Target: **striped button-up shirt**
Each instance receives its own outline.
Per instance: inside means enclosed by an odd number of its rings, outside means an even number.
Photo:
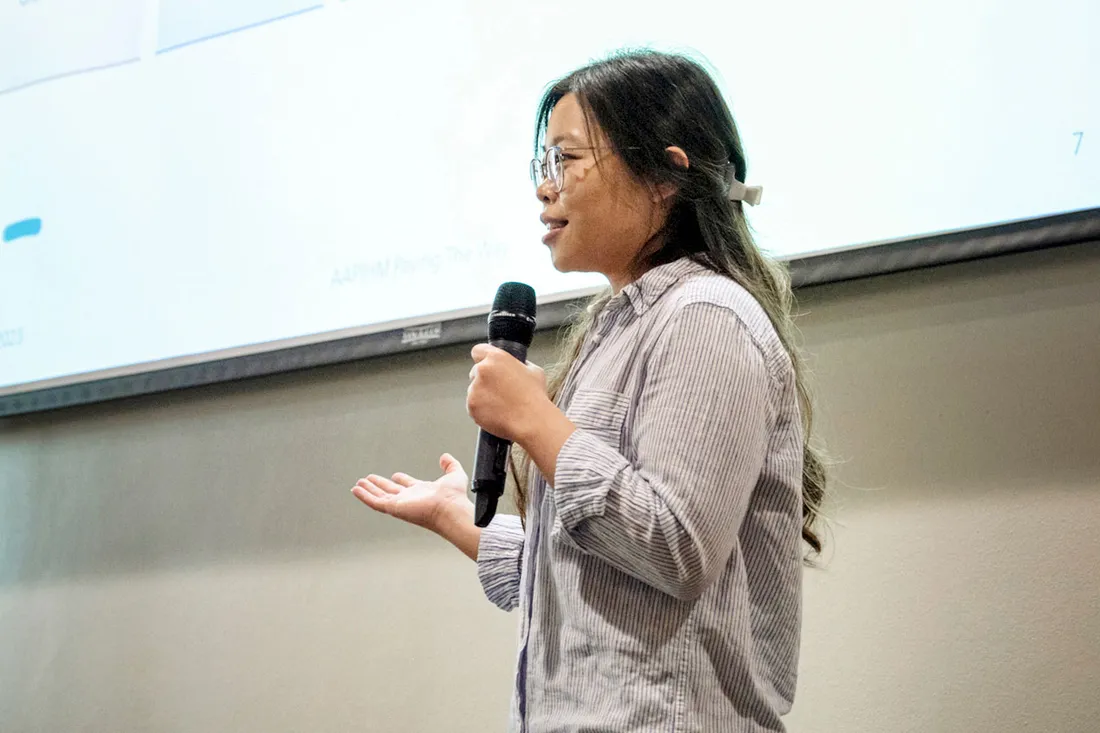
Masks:
[[[502,609],[520,611],[520,640],[510,729],[527,733],[617,731],[752,732],[785,730],[780,717],[789,710],[794,696],[800,632],[802,428],[791,361],[762,308],[743,287],[687,258],[652,269],[619,292],[601,309],[563,386],[558,405],[577,427],[558,454],[554,487],[532,469],[526,529],[515,516],[499,516],[481,534],[477,570],[487,597]]]

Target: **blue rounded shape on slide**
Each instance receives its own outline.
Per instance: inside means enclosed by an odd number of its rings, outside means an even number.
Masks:
[[[35,217],[13,223],[6,227],[3,232],[3,242],[9,242],[24,237],[34,236],[40,233],[42,222],[40,218]]]

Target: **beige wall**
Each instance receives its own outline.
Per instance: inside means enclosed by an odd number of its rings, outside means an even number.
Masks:
[[[475,432],[463,413],[467,347],[456,347],[274,378],[0,421],[0,731],[488,731],[501,729],[507,706],[515,622],[482,599],[472,563],[432,536],[370,514],[347,493],[354,480],[368,471],[434,474],[437,455],[446,449],[469,461]],[[790,729],[842,733],[1100,731],[1100,246],[1086,245],[804,291],[802,324],[820,396],[819,426],[837,460],[831,547],[827,568],[807,574],[801,683]],[[532,358],[546,362],[552,344],[542,337]]]

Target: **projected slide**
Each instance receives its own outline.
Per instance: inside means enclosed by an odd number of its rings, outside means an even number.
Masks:
[[[144,0],[8,0],[0,3],[0,94],[14,91],[27,86],[92,70],[98,70],[138,60],[140,53],[140,41],[147,4]]]
[[[163,52],[237,31],[250,29],[266,23],[289,18],[322,7],[320,2],[306,0],[159,0],[158,39],[158,52]]]
[[[522,279],[547,300],[605,283],[599,275],[557,273],[541,241],[540,206],[527,175],[536,105],[548,81],[622,46],[687,51],[711,67],[732,108],[747,152],[750,184],[764,185],[763,203],[747,213],[759,244],[776,257],[787,258],[1100,207],[1100,43],[1100,4],[1094,0],[971,0],[896,0],[872,5],[863,0],[769,2],[681,0],[671,14],[666,2],[594,0],[559,0],[553,8],[510,0],[422,0],[416,3],[222,0],[0,0],[0,127],[0,396],[54,384],[384,330],[487,306],[499,282]],[[95,73],[75,73],[140,57],[138,61]]]

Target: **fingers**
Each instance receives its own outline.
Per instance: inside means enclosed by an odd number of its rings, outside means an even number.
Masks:
[[[399,472],[392,475],[393,482],[403,487],[409,487],[419,482],[418,480],[404,473]]]
[[[357,484],[356,487],[362,493],[376,500],[383,501],[391,495],[369,482],[364,481]]]
[[[388,479],[373,474],[358,481],[357,485],[366,488],[374,487],[387,494],[395,494],[400,492],[402,487],[398,484]]]
[[[353,495],[363,503],[372,509],[379,512],[388,513],[388,508],[389,500],[392,495],[386,493],[366,480],[362,480],[351,489]]]
[[[471,355],[475,363],[482,361],[491,353],[497,349],[485,343],[481,343],[474,346],[471,352]]]

